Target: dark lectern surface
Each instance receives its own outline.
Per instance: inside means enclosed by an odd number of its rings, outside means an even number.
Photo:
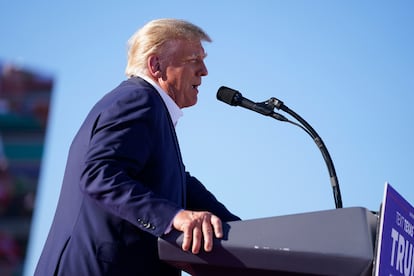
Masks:
[[[227,275],[239,276],[244,275],[353,275],[370,275],[372,271],[372,264],[374,257],[374,248],[378,217],[364,208],[358,207],[346,208],[249,220],[225,223],[224,227],[225,237],[220,240],[215,240],[213,252],[209,253],[202,252],[196,255],[181,250],[182,234],[175,231],[159,240],[158,245],[161,259],[184,270],[192,275],[212,275],[216,276]]]

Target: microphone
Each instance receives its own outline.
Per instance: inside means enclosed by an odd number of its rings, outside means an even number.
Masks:
[[[256,103],[246,98],[244,98],[240,92],[234,89],[229,88],[225,86],[221,86],[218,90],[217,95],[217,99],[223,102],[233,106],[240,106],[247,109],[254,111],[266,116],[270,116],[278,120],[287,121],[287,118],[280,114],[274,112],[275,105],[271,100],[260,103]]]

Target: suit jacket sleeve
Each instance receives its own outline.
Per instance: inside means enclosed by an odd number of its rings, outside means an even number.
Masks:
[[[223,221],[231,221],[240,220],[240,218],[232,213],[220,202],[216,198],[211,192],[207,190],[203,184],[196,178],[192,176],[187,171],[186,175],[187,187],[187,205],[188,209],[195,210],[204,211],[208,211],[219,217]]]
[[[130,222],[142,230],[157,236],[161,236],[174,216],[181,208],[178,203],[168,199],[169,188],[155,179],[157,173],[152,172],[152,176],[147,173],[154,162],[154,155],[163,156],[157,149],[160,143],[167,143],[159,138],[165,115],[164,107],[153,103],[156,99],[159,103],[159,98],[153,98],[154,90],[147,93],[123,93],[131,96],[113,99],[113,102],[96,116],[94,126],[90,134],[90,139],[85,158],[85,162],[80,185],[82,191],[104,209],[114,215]],[[157,157],[159,161],[163,157]]]

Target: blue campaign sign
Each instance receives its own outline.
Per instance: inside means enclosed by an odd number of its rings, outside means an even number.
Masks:
[[[409,276],[414,276],[414,210],[413,206],[400,195],[390,184],[386,183],[385,188],[380,221],[380,225],[378,237],[377,255],[375,261],[375,275],[382,276],[400,275]]]

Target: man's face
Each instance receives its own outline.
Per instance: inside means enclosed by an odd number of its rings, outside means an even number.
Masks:
[[[160,68],[162,75],[158,80],[160,85],[176,103],[181,108],[192,106],[196,104],[197,100],[198,88],[201,84],[201,78],[209,73],[208,72],[204,62],[206,55],[200,41],[195,41],[191,42],[182,40],[176,40],[169,42],[165,45],[167,50],[164,55],[160,56]]]

